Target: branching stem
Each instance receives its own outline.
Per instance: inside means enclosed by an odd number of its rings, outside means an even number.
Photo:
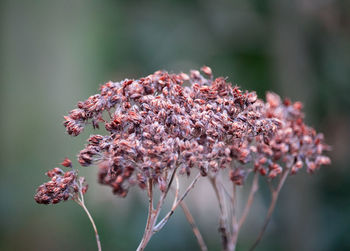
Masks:
[[[147,222],[144,234],[142,239],[136,251],[143,251],[147,245],[153,234],[159,231],[167,222],[170,217],[174,211],[187,195],[197,181],[201,176],[199,173],[196,177],[180,198],[181,199],[177,199],[178,195],[177,191],[174,202],[170,212],[157,224],[156,224],[159,214],[164,203],[169,190],[176,175],[176,168],[171,174],[167,188],[164,192],[162,192],[159,200],[155,209],[153,209],[153,204],[152,183],[150,178],[148,187],[149,205],[149,209]],[[179,189],[178,182],[177,180],[177,190]]]
[[[262,228],[258,236],[258,237],[251,248],[250,247],[250,251],[253,251],[259,243],[260,242],[265,231],[271,219],[272,214],[275,208],[276,204],[280,191],[284,184],[286,179],[287,178],[289,173],[289,169],[286,169],[283,173],[277,186],[277,188],[273,189],[272,190],[272,196],[271,201],[265,220]]]
[[[161,228],[162,229],[176,209],[187,195],[192,188],[193,188],[195,184],[201,176],[201,175],[199,172],[192,182],[187,188],[184,193],[173,205],[171,209],[168,213],[154,228],[154,232],[158,232]]]

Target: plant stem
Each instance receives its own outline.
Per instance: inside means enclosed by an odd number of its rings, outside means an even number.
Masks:
[[[137,250],[142,250],[145,248],[142,246],[146,244],[144,244],[146,237],[147,233],[148,234],[150,226],[152,220],[152,216],[154,211],[153,206],[153,189],[152,191],[153,186],[152,179],[149,179],[148,182],[148,187],[147,189],[149,201],[148,214],[147,221],[145,229],[142,240],[141,241]]]
[[[97,229],[97,228],[93,219],[91,215],[85,205],[84,200],[81,200],[79,199],[75,201],[83,208],[87,215],[92,225],[95,232],[96,241],[97,243],[98,251],[101,251],[102,250],[100,241],[99,236]]]
[[[136,251],[143,251],[154,233],[155,233],[162,229],[175,210],[187,195],[201,176],[200,173],[198,174],[180,198],[181,199],[177,199],[178,195],[178,188],[179,190],[178,180],[175,173],[176,168],[172,173],[166,190],[162,193],[160,198],[157,204],[156,209],[153,209],[152,181],[149,181],[148,187],[149,205],[149,209],[147,222],[144,234],[142,239]],[[166,197],[174,179],[174,177],[176,178],[177,190],[174,202],[170,212],[157,224],[156,223],[161,209],[164,203]]]
[[[264,224],[258,236],[258,237],[251,248],[250,247],[250,251],[253,251],[259,243],[260,242],[265,231],[269,223],[273,212],[276,205],[277,200],[281,189],[284,184],[287,177],[289,173],[289,169],[286,169],[283,173],[281,178],[276,189],[272,189],[272,197],[270,205],[265,219]]]
[[[153,199],[152,188],[153,184],[151,179],[149,179],[148,192],[149,200],[149,204],[148,217],[146,226],[143,237],[136,251],[140,251],[144,250],[148,243],[154,233],[154,231],[155,225],[159,215],[161,209],[164,203],[165,199],[172,184],[177,168],[175,168],[170,177],[167,188],[161,195],[156,207],[156,209],[153,209]]]
[[[219,203],[220,214],[219,223],[219,231],[221,235],[222,243],[223,250],[234,250],[234,248],[230,248],[229,246],[230,240],[230,235],[228,231],[227,224],[227,216],[225,208],[224,200],[222,192],[222,190],[218,185],[217,180],[217,176],[213,177],[209,177],[214,190]]]
[[[170,211],[154,228],[154,232],[157,232],[162,229],[169,219],[174,212],[175,210],[187,195],[192,188],[193,188],[195,184],[201,176],[201,175],[199,172],[192,182],[187,188],[183,195],[174,203]]]
[[[195,223],[194,219],[187,206],[185,202],[183,201],[179,203],[182,208],[187,220],[191,226],[193,232],[196,237],[198,243],[200,247],[201,251],[206,251],[208,250],[203,238],[196,224]]]
[[[259,186],[258,183],[258,179],[259,175],[258,172],[255,172],[253,182],[252,184],[250,193],[248,198],[247,201],[246,205],[243,211],[243,213],[239,222],[238,228],[238,232],[240,230],[248,215],[250,211],[252,204],[254,200],[255,193],[257,192]]]
[[[230,244],[235,250],[237,240],[238,232],[237,213],[237,193],[236,189],[237,190],[236,184],[233,183],[232,196],[232,202],[231,200],[232,208],[232,230],[230,238]]]
[[[182,208],[187,220],[191,226],[193,232],[202,251],[207,251],[207,247],[199,230],[195,223],[194,219],[187,206],[185,202],[181,200],[180,204],[181,208]],[[176,183],[175,192],[175,196],[172,208],[174,208],[176,205],[178,199],[179,189],[179,180],[177,175],[175,173],[175,185]]]

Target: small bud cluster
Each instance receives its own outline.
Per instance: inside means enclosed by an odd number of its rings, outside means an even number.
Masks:
[[[78,177],[77,172],[73,170],[65,172],[59,168],[56,167],[46,173],[46,174],[51,180],[45,183],[38,187],[36,195],[34,197],[37,203],[42,204],[56,204],[62,201],[65,201],[69,199],[76,199],[79,192],[86,193],[88,186],[84,184],[84,177]],[[71,163],[69,159],[65,159],[62,163],[63,166],[71,166]]]

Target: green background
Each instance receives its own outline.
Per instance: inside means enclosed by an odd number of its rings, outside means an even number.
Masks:
[[[91,130],[75,138],[68,136],[62,124],[63,117],[76,103],[96,93],[99,85],[110,80],[118,81],[126,77],[139,78],[160,69],[176,72],[197,69],[205,64],[211,66],[215,76],[226,76],[244,89],[255,90],[262,98],[268,89],[304,103],[307,123],[325,133],[326,141],[334,148],[330,154],[333,164],[310,176],[303,171],[287,180],[275,213],[264,238],[257,250],[350,250],[350,173],[349,169],[350,105],[350,0],[272,0],[266,1],[252,0],[230,1],[226,0],[170,1],[123,1],[93,0],[27,1],[0,1],[0,130],[1,134],[0,215],[0,250],[95,250],[95,240],[87,217],[75,203],[69,202],[51,206],[37,205],[33,199],[36,187],[47,180],[43,173],[59,164],[67,155],[77,165],[75,157],[83,145]],[[81,174],[86,176],[90,186],[86,197],[88,206],[98,225],[104,250],[134,250],[142,235],[146,219],[146,195],[134,188],[125,199],[114,197],[109,188],[97,185],[96,168],[81,168]],[[187,199],[210,250],[220,250],[220,240],[217,231],[217,204],[208,183],[204,179]],[[152,238],[147,250],[197,250],[196,241],[181,211],[177,211],[166,227]],[[269,196],[262,181],[262,191],[240,236],[237,250],[246,250],[256,237],[267,207]]]

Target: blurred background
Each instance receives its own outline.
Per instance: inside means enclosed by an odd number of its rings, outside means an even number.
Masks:
[[[75,158],[92,130],[74,138],[67,135],[62,124],[63,117],[76,103],[96,93],[99,85],[111,80],[118,81],[124,78],[139,78],[160,69],[176,72],[197,69],[203,65],[211,66],[216,76],[226,76],[244,89],[255,90],[262,98],[268,89],[304,103],[307,123],[325,134],[326,141],[334,148],[330,154],[333,164],[310,176],[303,172],[289,178],[283,190],[275,213],[264,238],[257,250],[350,250],[350,153],[349,149],[350,127],[350,0],[246,0],[230,1],[226,0],[118,1],[105,0],[57,1],[9,1],[0,1],[0,103],[1,121],[0,228],[0,250],[97,250],[89,219],[73,201],[53,206],[37,205],[33,198],[37,186],[46,181],[45,171],[58,165],[64,157]],[[104,250],[135,250],[144,230],[147,209],[145,193],[133,188],[126,199],[114,197],[109,188],[97,185],[96,168],[81,168],[81,174],[86,176],[90,186],[86,198],[88,207],[95,218]],[[208,183],[203,179],[187,200],[210,250],[221,250],[218,232],[217,204]],[[165,228],[153,237],[147,250],[198,250],[197,243],[182,213],[179,209]],[[248,220],[239,237],[238,250],[247,250],[256,238],[269,202],[269,196],[262,181],[262,192],[257,198]],[[247,195],[242,191],[242,204]]]

